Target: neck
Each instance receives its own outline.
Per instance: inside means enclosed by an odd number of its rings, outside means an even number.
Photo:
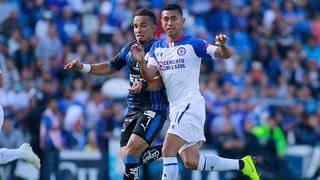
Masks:
[[[150,43],[153,39],[149,39],[151,40],[147,40],[139,43],[143,46],[144,46]]]
[[[184,35],[182,32],[179,33],[173,36],[168,36],[168,37],[167,41],[170,42],[174,42],[179,39]]]

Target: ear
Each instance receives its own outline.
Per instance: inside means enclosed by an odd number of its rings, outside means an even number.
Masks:
[[[185,18],[182,18],[182,24],[186,23],[185,22]]]
[[[153,31],[155,32],[157,28],[157,26],[155,25],[153,25]]]

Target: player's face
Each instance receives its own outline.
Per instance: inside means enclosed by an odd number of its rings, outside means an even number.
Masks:
[[[136,40],[142,44],[146,43],[150,41],[154,38],[154,35],[156,27],[148,16],[135,16],[133,22],[134,33]]]
[[[163,29],[169,37],[174,38],[179,38],[176,36],[180,36],[182,34],[182,30],[184,23],[185,20],[184,19],[179,13],[177,10],[164,10],[162,13],[162,18],[161,20]]]

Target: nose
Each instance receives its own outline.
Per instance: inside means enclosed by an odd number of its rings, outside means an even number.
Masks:
[[[137,28],[137,32],[141,32],[141,27],[139,25]]]
[[[142,32],[142,28],[143,29],[140,25],[135,28],[135,32],[139,33]]]

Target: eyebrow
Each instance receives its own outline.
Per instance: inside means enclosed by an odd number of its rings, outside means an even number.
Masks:
[[[164,18],[168,18],[175,17],[179,17],[176,15],[167,16],[169,15],[165,16],[162,17]]]
[[[146,22],[135,22],[137,23],[133,23],[133,25],[137,25],[141,24],[144,25],[149,23]]]

